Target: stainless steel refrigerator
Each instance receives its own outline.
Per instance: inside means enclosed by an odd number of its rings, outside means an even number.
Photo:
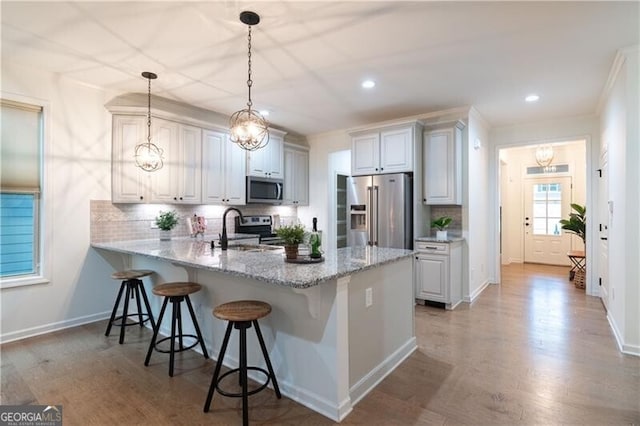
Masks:
[[[386,175],[360,176],[348,178],[347,187],[348,227],[347,244],[352,247],[369,245],[383,247],[413,249],[412,210],[412,176],[408,174],[390,174]]]

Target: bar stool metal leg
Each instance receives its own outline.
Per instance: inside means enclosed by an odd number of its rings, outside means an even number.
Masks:
[[[274,371],[267,351],[259,325],[257,320],[254,320],[253,323],[258,338],[265,362],[267,366],[274,388],[274,390],[278,399],[281,399],[281,395]]]
[[[177,309],[179,309],[179,302],[176,301],[175,298],[171,297],[172,309],[172,324],[171,328],[170,349],[170,359],[169,372],[169,376],[173,377],[174,365],[175,341],[176,332],[177,313]],[[175,305],[178,304],[178,306]]]
[[[133,286],[132,292],[132,296],[135,297],[137,306],[138,316],[138,321],[141,328],[144,327],[143,320],[143,316],[141,304],[141,300],[139,287],[142,283],[141,281],[136,279],[131,281],[131,285]],[[135,296],[133,296],[133,291],[135,292]]]
[[[120,301],[125,288],[126,283],[126,279],[125,281],[122,281],[111,315],[105,334],[105,336],[109,336],[112,326],[113,323],[116,317],[117,310],[119,306]]]
[[[204,356],[207,360],[209,358],[207,350],[205,346],[203,337],[197,321],[195,313],[191,302],[189,296],[185,297],[187,305],[196,333],[198,340],[199,338],[201,348]]]
[[[217,384],[220,372],[224,357],[230,337],[233,326],[233,322],[229,322],[227,327],[220,352],[218,358],[207,396],[203,411],[205,412],[209,412],[213,397]]]
[[[120,332],[119,341],[120,344],[123,344],[124,340],[126,323],[128,316],[128,308],[129,300],[131,292],[131,287],[127,281],[123,312]]]
[[[159,331],[162,321],[169,299],[165,298],[160,312],[158,321],[155,327],[154,326],[154,331],[144,363],[145,366],[148,366],[151,356]]]
[[[149,320],[152,326],[152,330],[155,330],[156,324],[154,320],[149,301],[144,287],[144,283],[140,282],[140,290],[148,315]]]
[[[239,372],[242,389],[242,399],[243,421],[243,426],[248,426],[249,423],[248,418],[248,396],[247,389],[248,385],[247,372],[247,364],[246,341],[246,331],[250,323],[246,322],[243,322],[235,324],[240,330],[240,372]]]

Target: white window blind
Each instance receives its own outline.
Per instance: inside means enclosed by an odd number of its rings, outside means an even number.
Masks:
[[[0,278],[39,274],[39,198],[41,181],[42,107],[1,99],[0,104],[0,127],[1,131],[0,148]]]

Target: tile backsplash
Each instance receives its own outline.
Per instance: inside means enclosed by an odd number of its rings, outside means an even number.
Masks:
[[[106,242],[127,240],[152,239],[159,237],[159,229],[151,229],[151,225],[160,211],[175,210],[179,217],[179,222],[172,232],[174,237],[189,236],[190,232],[187,219],[195,214],[206,217],[207,223],[207,234],[216,235],[222,231],[222,215],[227,206],[203,205],[170,205],[148,204],[114,204],[108,200],[90,200],[90,226],[91,242]],[[244,206],[235,206],[245,215],[279,215],[281,223],[285,224],[297,221],[297,208],[292,206],[246,205]],[[227,232],[234,232],[234,217],[237,215],[233,212],[227,215]]]
[[[435,219],[444,216],[448,216],[453,219],[451,224],[449,225],[448,230],[451,234],[457,236],[461,235],[462,229],[462,206],[455,205],[451,205],[437,206],[430,206],[431,215],[431,219]],[[435,235],[436,230],[431,228],[431,233]]]

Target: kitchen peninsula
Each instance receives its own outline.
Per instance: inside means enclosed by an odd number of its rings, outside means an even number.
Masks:
[[[211,248],[209,242],[189,239],[175,239],[171,241],[143,240],[91,244],[117,269],[124,267],[155,270],[154,283],[189,280],[202,284],[205,289],[192,299],[207,347],[216,359],[224,332],[224,324],[212,317],[211,310],[219,304],[238,299],[257,299],[270,303],[274,310],[261,326],[282,393],[308,407],[336,421],[342,420],[359,400],[416,349],[414,322],[413,251],[372,247],[336,249],[325,253],[325,262],[314,264],[285,264],[283,249],[258,251],[236,249],[231,245],[227,251]],[[232,341],[226,360],[237,367],[237,343]],[[249,364],[258,365],[262,362],[255,345],[250,345]],[[152,308],[157,314],[160,301],[153,299]]]

